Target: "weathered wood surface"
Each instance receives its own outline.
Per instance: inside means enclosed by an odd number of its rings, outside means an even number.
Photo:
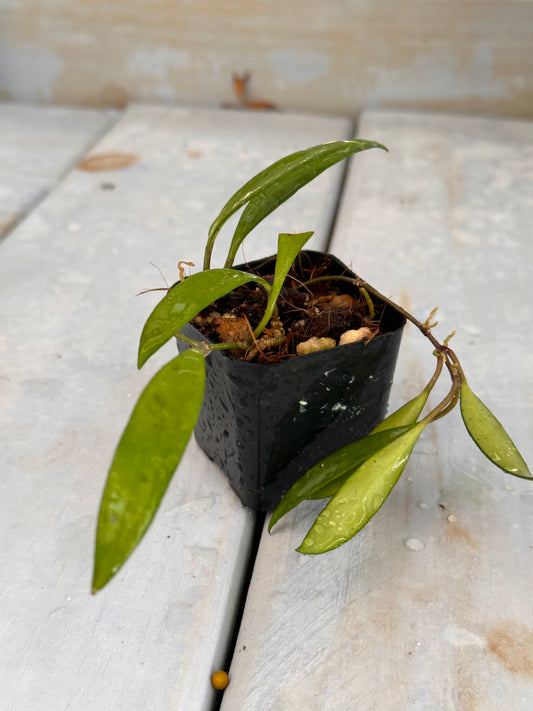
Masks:
[[[0,246],[0,292],[2,319],[0,342],[1,519],[0,584],[2,644],[0,648],[1,706],[8,711],[42,711],[208,709],[213,697],[208,675],[223,663],[254,527],[254,515],[242,507],[215,466],[191,443],[178,473],[144,542],[114,581],[94,598],[89,595],[96,513],[111,455],[137,395],[165,354],[139,375],[134,364],[142,322],[160,295],[133,298],[140,289],[164,285],[153,263],[172,281],[179,258],[198,262],[208,226],[227,197],[252,174],[289,151],[350,134],[348,122],[295,115],[258,115],[133,106],[93,150],[84,170],[74,170]],[[244,248],[251,259],[272,250],[277,229],[323,228],[316,245],[324,244],[338,189],[339,171],[323,176],[293,207],[270,219],[261,240]]]
[[[98,138],[114,118],[116,112],[58,107],[41,107],[4,103],[0,103],[0,240],[27,213],[54,188],[57,183]]]
[[[332,113],[352,116],[367,106],[425,108],[525,117],[532,117],[533,75],[533,2],[527,0],[338,0],[332,4],[316,0],[249,0],[245,5],[239,1],[195,0],[155,0],[149,8],[140,0],[116,0],[111,4],[85,2],[81,0],[3,0],[0,20],[4,31],[0,41],[0,94],[13,100],[58,102],[94,106],[123,106],[130,101],[192,102],[198,105],[215,105],[232,100],[231,73],[252,72],[251,99],[272,101],[281,109]]]
[[[432,711],[529,711],[533,706],[533,516],[533,483],[504,474],[482,456],[465,432],[457,410],[450,417],[432,426],[419,444],[398,485],[374,520],[352,542],[322,557],[304,557],[295,552],[321,503],[298,510],[262,539],[222,709],[226,711],[340,711],[387,711],[425,709]],[[533,299],[533,253],[530,230],[533,219],[533,123],[373,112],[364,115],[357,134],[382,141],[390,147],[390,155],[368,152],[353,161],[331,249],[365,278],[424,319],[434,306],[440,305],[438,337],[457,329],[453,343],[475,392],[498,414],[531,466],[533,459],[531,303]],[[413,327],[406,329],[390,406],[418,393],[433,371],[432,348]]]

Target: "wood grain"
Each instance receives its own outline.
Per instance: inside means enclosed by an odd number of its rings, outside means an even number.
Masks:
[[[532,646],[533,612],[531,605],[533,527],[532,523],[533,483],[504,474],[484,458],[467,436],[458,412],[426,430],[395,490],[378,514],[352,542],[323,556],[304,557],[295,551],[322,505],[317,501],[295,512],[262,539],[222,711],[290,711],[298,707],[309,711],[424,709],[495,711],[505,708],[527,711],[533,706]],[[531,123],[377,111],[364,114],[357,134],[385,142],[391,153],[360,155],[352,162],[331,250],[377,287],[424,319],[435,305],[441,306],[436,334],[442,338],[457,328],[453,342],[472,387],[506,425],[529,464],[533,463],[531,337],[529,330],[533,256],[529,230],[533,214],[533,127]],[[404,336],[390,408],[420,391],[434,369],[430,346],[410,327]]]
[[[44,8],[38,0],[20,0],[3,8],[4,41],[0,47],[5,67],[0,83],[4,97],[19,100],[122,107],[132,100],[218,105],[235,100],[231,86],[231,74],[251,72],[251,101],[275,105],[283,110],[301,110],[352,116],[366,107],[401,107],[524,117],[533,116],[533,3],[529,0],[410,0],[401,3],[396,0],[342,0],[328,5],[318,0],[262,1],[216,3],[212,0],[157,0],[148,6],[138,0],[88,4],[80,0],[49,0]]]
[[[98,139],[115,118],[114,112],[58,107],[35,107],[2,102],[0,106],[0,134],[2,138],[0,145],[0,240],[49,193],[78,160]]]
[[[0,565],[1,626],[0,669],[3,707],[10,711],[86,709],[134,711],[184,709],[208,711],[214,696],[209,677],[224,661],[252,539],[255,515],[243,508],[216,467],[191,442],[156,519],[141,545],[110,585],[93,598],[89,593],[97,510],[109,463],[134,401],[155,368],[176,351],[173,343],[140,375],[136,370],[136,354],[141,325],[161,293],[135,298],[140,289],[165,285],[153,261],[170,281],[177,277],[177,261],[187,257],[198,264],[209,224],[232,191],[274,159],[308,145],[346,136],[352,128],[348,122],[295,115],[254,117],[248,114],[132,106],[93,149],[91,156],[114,153],[138,155],[139,160],[118,170],[89,172],[75,168],[0,247],[0,292],[2,319],[0,338],[0,427],[3,442],[0,457],[1,538]],[[292,208],[272,217],[257,241],[250,241],[249,257],[259,257],[271,250],[278,230],[298,225],[322,225],[324,244],[338,191],[339,171],[312,186]]]

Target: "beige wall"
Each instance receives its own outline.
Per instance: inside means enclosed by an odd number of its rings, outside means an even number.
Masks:
[[[533,0],[320,0],[127,0],[0,0],[0,98],[35,102],[56,102],[89,106],[121,106],[131,100],[209,105],[232,101],[231,72],[251,71],[252,98],[268,100],[283,108],[353,116],[363,106],[411,107],[524,117],[533,117]]]

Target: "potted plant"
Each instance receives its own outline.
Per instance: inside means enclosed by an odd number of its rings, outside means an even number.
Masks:
[[[297,550],[309,554],[325,553],[350,539],[372,518],[395,486],[423,429],[449,413],[458,403],[469,435],[488,458],[507,473],[531,479],[526,463],[499,422],[470,389],[459,360],[449,345],[452,333],[441,343],[432,333],[434,310],[423,324],[331,256],[302,249],[313,233],[279,234],[277,255],[234,269],[233,263],[242,241],[261,220],[326,168],[361,150],[385,147],[373,141],[351,140],[326,143],[286,156],[252,178],[230,198],[209,229],[202,271],[185,278],[180,265],[180,281],[164,295],[147,319],[141,335],[138,357],[139,368],[166,342],[176,337],[181,352],[154,376],[140,396],[117,447],[102,498],[97,526],[93,592],[102,588],[125,562],[148,528],[194,429],[200,446],[222,467],[244,504],[274,510],[269,527],[305,499],[330,499]],[[421,393],[383,420],[403,325],[409,319],[429,341],[436,360],[435,373]],[[239,208],[244,208],[232,239],[224,268],[210,268],[212,246],[223,225]],[[433,386],[446,370],[451,385],[445,398],[425,416],[421,415]]]

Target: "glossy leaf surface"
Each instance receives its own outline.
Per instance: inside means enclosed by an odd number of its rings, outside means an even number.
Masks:
[[[287,513],[303,501],[307,499],[313,499],[328,498],[334,495],[345,481],[355,470],[369,458],[406,431],[407,427],[400,427],[384,431],[375,435],[371,434],[340,449],[325,458],[306,472],[285,494],[276,508],[269,523],[269,530]]]
[[[431,388],[426,388],[416,397],[406,403],[387,417],[378,425],[372,430],[368,437],[372,437],[372,441],[377,444],[379,440],[373,436],[387,433],[388,442],[384,437],[383,445],[386,444],[404,431],[407,427],[415,423],[423,408],[427,400]],[[322,488],[315,492],[311,498],[324,498],[333,496],[348,477],[351,471],[345,471],[341,473]]]
[[[416,421],[428,399],[430,389],[425,388],[420,394],[403,405],[386,418],[372,430],[372,434],[377,433],[395,427],[399,427],[412,424]]]
[[[343,447],[325,458],[305,473],[286,493],[274,511],[269,526],[269,531],[279,519],[306,499],[319,499],[332,497],[355,469],[373,454],[404,432],[408,426],[415,423],[427,400],[432,386],[431,382],[419,395],[403,405],[386,418],[366,437]]]
[[[382,505],[398,480],[425,425],[423,421],[412,426],[404,433],[373,455],[354,471],[319,515],[297,551],[307,554],[320,554],[336,548],[350,539],[369,522]]]
[[[262,220],[301,188],[325,170],[349,155],[372,148],[380,148],[387,150],[383,145],[373,141],[357,140],[345,140],[321,144],[286,156],[265,169],[252,178],[229,199],[210,227],[204,263],[204,269],[209,267],[211,253],[216,236],[228,218],[248,202],[250,206],[243,212],[230,247],[226,266],[231,266],[238,247],[249,232]]]
[[[201,311],[215,301],[239,286],[252,281],[260,283],[269,291],[271,286],[261,277],[236,270],[228,269],[213,269],[206,272],[200,272],[192,275],[171,289],[155,307],[145,323],[141,336],[138,355],[138,364],[139,368],[160,348]]]
[[[525,461],[501,424],[484,404],[473,392],[464,380],[461,385],[460,396],[460,409],[466,427],[470,435],[479,448],[492,462],[505,471],[516,476],[524,478],[533,478]]]
[[[141,395],[120,440],[111,466],[100,507],[96,540],[93,591],[101,589],[119,569],[142,538],[156,511],[178,464],[195,425],[202,402],[205,384],[205,359],[198,351],[191,349],[173,359],[154,376]]]
[[[264,316],[254,332],[257,337],[267,325],[275,308],[278,297],[287,275],[295,259],[300,251],[313,234],[313,232],[304,232],[306,233],[289,234],[285,233],[279,234],[277,255],[275,267],[275,271],[272,288],[269,294],[267,305]]]

